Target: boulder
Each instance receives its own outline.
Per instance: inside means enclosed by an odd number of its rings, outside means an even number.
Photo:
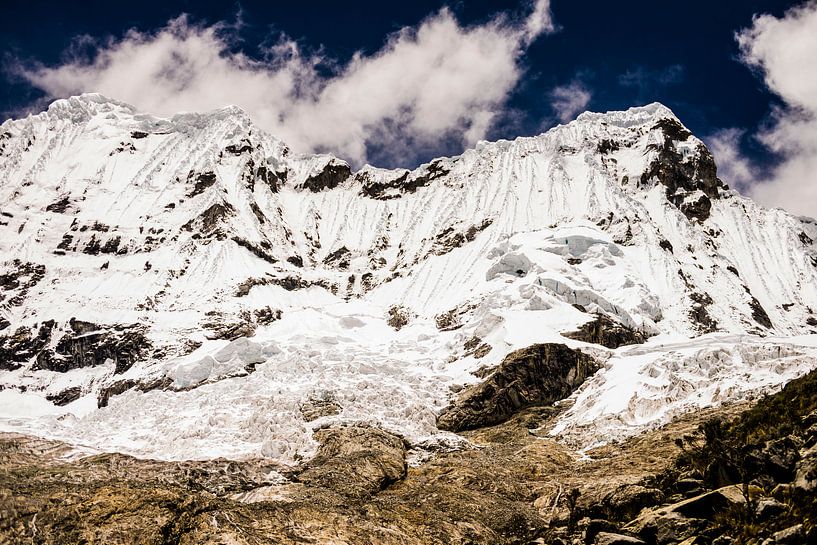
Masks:
[[[686,517],[676,512],[664,512],[659,509],[644,513],[626,526],[624,530],[637,535],[646,542],[661,545],[673,544],[698,534],[707,527],[709,523],[708,519],[690,518]]]
[[[635,484],[625,484],[620,486],[603,498],[602,503],[603,508],[609,518],[616,520],[629,520],[637,516],[645,507],[657,505],[661,504],[664,500],[664,495],[660,490]]]
[[[781,531],[775,533],[772,537],[773,543],[776,545],[798,545],[805,542],[805,534],[802,524],[797,524]]]
[[[406,456],[406,447],[402,438],[377,428],[361,425],[323,429],[316,432],[314,437],[321,443],[316,456],[305,465],[305,469],[297,476],[297,480],[307,485],[323,487],[350,498],[364,498],[377,492],[405,477],[407,471]]]
[[[772,498],[766,498],[759,501],[756,507],[755,513],[756,511],[757,520],[764,521],[774,518],[784,513],[788,508],[782,503]]]
[[[667,512],[674,512],[686,517],[693,518],[711,518],[717,513],[721,512],[730,507],[736,505],[745,504],[745,498],[744,498],[739,485],[731,485],[693,497],[669,506],[666,508]]]
[[[646,541],[662,545],[666,543],[675,543],[698,534],[717,515],[737,505],[745,504],[745,500],[739,485],[731,485],[666,506],[646,511],[623,528],[628,531],[638,535]],[[757,494],[757,490],[753,487],[750,492]]]
[[[605,532],[601,532],[596,536],[595,545],[643,545],[645,542],[640,539],[625,535]]]
[[[690,497],[700,495],[703,489],[703,483],[701,479],[687,478],[677,480],[674,486],[676,491],[686,497]]]
[[[802,453],[802,457],[796,465],[793,486],[801,491],[812,492],[817,488],[817,446],[814,446]]]
[[[793,436],[787,436],[773,441],[768,441],[760,448],[755,450],[750,454],[748,462],[754,473],[767,475],[777,482],[790,482],[794,477],[797,462],[799,458],[798,448],[802,445],[802,441]]]
[[[590,545],[594,543],[598,535],[603,532],[615,533],[617,530],[616,526],[608,520],[600,519],[590,519],[588,522],[584,532],[584,542],[586,545]]]

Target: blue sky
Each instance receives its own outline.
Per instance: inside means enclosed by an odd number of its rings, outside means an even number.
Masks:
[[[456,154],[480,139],[498,139],[538,133],[587,109],[603,112],[658,101],[670,107],[695,134],[710,142],[732,183],[748,192],[761,183],[771,184],[789,152],[768,139],[780,122],[780,112],[803,108],[788,93],[798,91],[773,76],[792,31],[771,29],[776,21],[792,21],[790,26],[805,36],[817,29],[807,16],[815,3],[768,1],[602,2],[557,0],[444,3],[426,0],[399,3],[314,1],[310,2],[86,2],[83,6],[35,1],[7,3],[0,9],[0,46],[4,52],[0,107],[6,118],[41,109],[50,98],[86,91],[100,91],[149,111],[165,107],[194,110],[236,102],[267,128],[303,151],[332,151],[354,163],[370,162],[379,166],[411,166],[442,154]],[[160,76],[142,60],[164,55]],[[812,44],[804,37],[800,58],[808,59]],[[815,61],[806,61],[801,72],[817,72]],[[814,200],[814,179],[802,182],[812,188],[803,198]],[[182,70],[167,69],[174,58],[182,58]],[[785,77],[799,79],[787,64]],[[768,33],[759,23],[770,21]],[[766,195],[769,204],[781,204]]]

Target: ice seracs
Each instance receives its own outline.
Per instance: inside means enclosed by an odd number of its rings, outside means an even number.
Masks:
[[[814,350],[786,337],[817,333],[817,226],[814,221],[762,208],[719,181],[711,154],[666,107],[656,104],[607,114],[586,113],[539,136],[481,144],[457,157],[436,159],[413,170],[359,169],[331,155],[303,155],[257,127],[239,107],[159,118],[96,94],[56,101],[46,112],[0,125],[0,371],[2,426],[142,455],[168,458],[266,455],[293,463],[314,449],[310,429],[328,422],[366,420],[383,425],[418,443],[446,439],[435,427],[435,417],[449,401],[451,389],[479,379],[470,373],[532,343],[559,342],[588,351],[608,365],[584,386],[562,428],[572,437],[623,436],[695,406],[732,399],[777,386],[811,366]],[[794,345],[798,356],[722,360],[715,381],[724,393],[695,401],[688,390],[709,375],[704,370],[680,380],[667,366],[694,361],[665,347],[669,341],[742,354],[756,346]],[[624,347],[612,350],[563,336],[600,316],[650,339],[645,346],[654,365]],[[300,408],[311,398],[328,395],[341,407],[338,412],[308,422]],[[667,372],[651,398],[642,387],[659,368]],[[638,372],[633,381],[616,381],[619,372]],[[629,410],[609,402],[612,398],[633,400]],[[76,331],[79,323],[94,324],[94,330]]]

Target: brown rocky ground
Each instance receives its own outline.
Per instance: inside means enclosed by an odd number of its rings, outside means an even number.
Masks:
[[[82,456],[64,444],[11,434],[0,434],[0,543],[179,544],[476,544],[549,543],[554,529],[571,523],[571,497],[580,509],[612,502],[636,512],[658,492],[641,485],[668,468],[680,450],[673,439],[692,432],[714,411],[688,416],[663,429],[647,433],[629,442],[596,450],[590,460],[582,460],[568,448],[548,438],[537,437],[531,430],[548,423],[558,410],[542,407],[526,409],[503,424],[463,433],[474,448],[436,453],[418,467],[406,467],[407,445],[398,437],[371,427],[328,428],[317,432],[321,445],[318,455],[301,469],[281,468],[264,461],[155,462],[117,454]],[[270,478],[270,472],[277,470],[285,477]],[[736,407],[719,411],[734,414]]]

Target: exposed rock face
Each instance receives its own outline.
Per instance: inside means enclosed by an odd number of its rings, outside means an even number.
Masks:
[[[64,406],[76,400],[81,396],[82,392],[80,386],[73,386],[75,387],[70,387],[56,394],[46,396],[47,399],[58,406]]]
[[[0,303],[6,303],[10,306],[21,306],[25,300],[29,290],[35,286],[44,278],[46,271],[46,266],[16,259],[11,264],[9,272],[0,275]]]
[[[224,236],[220,228],[225,219],[233,215],[235,210],[229,203],[223,202],[213,204],[197,217],[191,220],[181,227],[187,231],[197,231],[196,235],[201,236],[207,236],[214,235],[220,238]]]
[[[599,368],[594,359],[577,350],[573,350],[562,344],[538,344],[509,354],[497,368],[480,384],[468,388],[438,417],[438,428],[452,431],[459,431],[497,424],[504,421],[521,409],[529,406],[552,403],[568,396]]]
[[[678,121],[670,119],[661,119],[654,128],[660,128],[665,136],[663,144],[657,147],[658,156],[641,176],[641,185],[647,185],[650,180],[655,179],[666,187],[667,198],[689,218],[703,222],[710,216],[711,200],[719,197],[719,189],[724,187],[722,182],[717,177],[717,169],[712,154],[701,143],[696,147],[695,153],[687,156],[677,149],[676,143],[687,141],[691,135]]]
[[[11,370],[17,369],[41,352],[51,339],[51,334],[55,324],[53,319],[42,323],[35,331],[24,326],[19,328],[11,334],[6,336],[0,336],[0,369]]]
[[[141,381],[130,380],[130,379],[120,380],[102,388],[97,397],[97,405],[99,409],[108,405],[110,398],[125,392],[130,389],[135,388],[142,392],[146,392],[157,389],[165,389],[170,387],[173,383],[173,379],[169,377],[164,376],[153,380]]]
[[[193,183],[194,186],[192,190],[188,195],[188,197],[194,197],[204,192],[208,188],[215,184],[217,177],[215,173],[211,171],[202,173],[198,173],[191,171],[188,175],[188,183]]]
[[[146,357],[152,349],[151,343],[145,336],[145,328],[136,324],[103,326],[87,322],[71,319],[69,323],[69,329],[57,343],[54,349],[45,349],[38,354],[34,368],[62,372],[84,367],[94,367],[102,364],[111,359],[115,365],[115,374],[123,373],[137,361]]]
[[[467,229],[461,230],[450,227],[435,236],[431,252],[434,255],[444,255],[459,247],[474,240],[479,233],[491,225],[492,219],[486,219],[478,224],[471,225]]]
[[[240,237],[234,236],[232,240],[258,257],[271,264],[277,263],[277,259],[274,258],[269,251],[271,246],[265,241],[260,244],[256,244]]]
[[[351,254],[349,250],[344,246],[343,246],[331,252],[324,260],[324,264],[330,267],[336,268],[343,271],[348,270],[350,264]]]
[[[404,307],[398,305],[394,305],[388,309],[388,318],[387,322],[389,326],[396,330],[400,330],[409,323],[411,316],[410,311]]]
[[[581,341],[595,344],[599,344],[608,348],[614,349],[626,345],[645,343],[645,336],[641,333],[612,320],[608,317],[600,314],[597,314],[595,319],[581,326],[578,331],[563,334],[565,337]]]
[[[358,498],[370,495],[405,477],[407,469],[406,460],[406,449],[403,439],[387,432],[366,426],[339,427],[316,431],[315,437],[321,442],[317,455],[306,465],[306,469],[298,475],[298,481],[312,486],[320,486],[349,497]]]
[[[58,213],[63,213],[67,210],[71,203],[68,195],[65,195],[56,201],[46,206],[46,211]]]
[[[717,331],[718,325],[717,321],[712,318],[707,308],[714,303],[710,295],[706,293],[692,292],[689,297],[693,302],[692,307],[689,312],[689,316],[691,320],[697,327],[700,333],[709,333]]]
[[[423,173],[412,176],[406,171],[389,180],[378,182],[372,181],[364,171],[356,175],[356,180],[361,183],[361,195],[374,199],[383,200],[398,198],[403,194],[416,192],[418,188],[426,186],[432,181],[447,174],[451,171],[444,165],[442,160],[435,160],[428,164]]]
[[[254,150],[252,143],[248,139],[244,138],[239,143],[227,145],[225,148],[225,151],[233,155],[239,155],[250,152]]]
[[[352,173],[349,165],[341,161],[333,159],[319,172],[309,177],[301,184],[301,188],[309,190],[313,192],[319,192],[328,189],[333,189],[350,177]]]

